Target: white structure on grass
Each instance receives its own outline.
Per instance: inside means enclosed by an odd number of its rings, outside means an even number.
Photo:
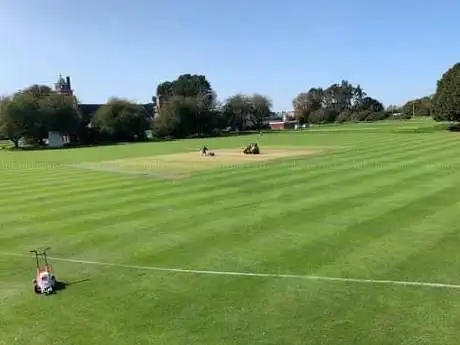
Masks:
[[[69,142],[69,138],[68,136],[64,136],[59,132],[53,131],[49,131],[48,136],[48,146],[51,147],[55,148],[62,147]]]

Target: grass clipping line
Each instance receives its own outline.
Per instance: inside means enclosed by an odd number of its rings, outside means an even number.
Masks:
[[[265,273],[247,272],[225,271],[202,270],[154,266],[136,265],[85,260],[50,256],[49,259],[57,261],[79,264],[93,265],[117,268],[140,270],[154,271],[175,273],[192,274],[220,276],[248,277],[259,278],[285,279],[327,281],[331,281],[347,283],[369,284],[380,285],[390,285],[420,287],[439,288],[460,290],[460,284],[414,281],[387,280],[340,277],[336,277],[312,275],[290,274]],[[23,257],[27,257],[30,255],[7,252],[0,252],[1,255]]]

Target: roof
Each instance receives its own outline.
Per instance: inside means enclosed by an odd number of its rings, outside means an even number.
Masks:
[[[79,104],[78,106],[80,111],[82,112],[83,117],[92,117],[94,114],[103,104]]]
[[[81,112],[83,117],[92,118],[99,108],[106,104],[79,104],[78,106]],[[144,110],[146,115],[149,117],[153,117],[154,113],[154,104],[152,103],[148,103],[146,104],[141,104]]]

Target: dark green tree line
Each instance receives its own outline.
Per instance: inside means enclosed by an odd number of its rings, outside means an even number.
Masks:
[[[323,123],[353,121],[374,121],[383,119],[388,117],[381,102],[367,95],[360,85],[355,86],[345,80],[340,83],[335,83],[324,89],[320,87],[312,88],[305,92],[301,92],[292,102],[295,116],[301,123]]]
[[[10,139],[17,147],[21,138],[36,144],[41,144],[43,139],[47,137],[49,131],[56,131],[68,136],[81,143],[90,143],[100,141],[126,141],[143,139],[150,128],[156,136],[182,138],[192,136],[203,136],[216,135],[225,130],[245,131],[265,128],[269,119],[273,114],[271,100],[267,97],[256,93],[251,95],[237,94],[219,102],[215,91],[206,76],[197,74],[184,74],[173,80],[159,83],[152,98],[151,108],[120,98],[111,98],[103,106],[82,104],[72,95],[53,92],[48,86],[36,84],[6,97],[0,98],[0,137]],[[460,122],[460,62],[448,69],[438,81],[435,94],[408,101],[403,106],[389,106],[385,109],[384,105],[377,99],[368,95],[360,85],[354,85],[346,80],[324,87],[314,87],[299,93],[292,102],[295,118],[301,123],[322,123],[354,121],[376,121],[389,118],[407,118],[413,116],[431,116],[438,121],[451,121]]]
[[[185,137],[191,135],[210,135],[219,130],[229,127],[235,130],[259,129],[263,126],[265,121],[271,114],[272,103],[267,97],[257,94],[248,96],[240,94],[230,97],[220,105],[217,101],[217,96],[206,76],[185,74],[180,76],[176,80],[163,82],[157,88],[157,93],[156,97],[158,113],[154,120],[153,127],[156,133],[161,136]]]

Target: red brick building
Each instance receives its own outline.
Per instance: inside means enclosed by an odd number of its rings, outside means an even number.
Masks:
[[[269,126],[270,126],[272,130],[283,130],[294,129],[299,125],[299,121],[295,120],[295,117],[293,112],[282,112],[279,119],[274,119],[271,121],[269,121]]]
[[[282,130],[295,129],[296,127],[299,123],[297,120],[290,120],[288,121],[270,121],[269,124],[272,130]]]

